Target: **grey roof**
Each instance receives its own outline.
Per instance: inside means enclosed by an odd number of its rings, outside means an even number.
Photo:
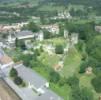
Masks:
[[[19,37],[25,36],[32,35],[33,35],[33,32],[28,30],[24,30],[22,31],[21,31],[17,33],[16,34],[17,39]]]
[[[29,68],[28,68],[23,65],[18,65],[20,66],[16,68],[18,72],[20,77],[24,79],[26,82],[31,82],[29,83],[33,84],[33,86],[37,89],[44,86],[47,81],[34,71]]]
[[[52,91],[48,89],[44,89],[45,91],[45,93],[40,96],[37,96],[39,97],[35,100],[63,100],[63,98],[62,98]]]
[[[37,88],[41,88],[40,87],[45,91],[45,93],[40,95],[39,97],[39,95],[35,96],[34,95],[32,96],[31,97],[35,98],[32,100],[65,100],[56,94],[56,93],[45,87],[42,86],[47,82],[47,81],[34,71],[29,68],[28,68],[21,64],[22,65],[17,65],[16,69],[18,72],[19,76],[23,78],[24,80],[28,82],[28,81],[32,84]],[[30,97],[30,96],[29,94],[29,99]]]

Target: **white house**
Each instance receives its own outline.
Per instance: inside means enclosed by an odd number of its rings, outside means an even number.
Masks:
[[[45,40],[44,39],[44,36],[43,31],[38,31],[40,32],[34,33],[34,35],[35,39],[41,41]]]
[[[52,55],[55,51],[55,47],[51,44],[47,44],[49,45],[43,45],[43,50],[49,54],[50,55]]]
[[[68,38],[68,36],[69,32],[66,30],[64,30],[64,38]]]
[[[15,41],[16,37],[14,33],[9,33],[7,41],[9,42],[7,43],[15,43]]]
[[[69,12],[65,11],[63,12],[59,12],[58,14],[58,18],[62,19],[71,18],[71,16]]]
[[[77,44],[78,42],[78,33],[71,33],[71,43],[73,44]]]
[[[101,26],[95,26],[95,29],[96,31],[101,33]]]
[[[33,32],[26,30],[22,31],[21,31],[15,34],[16,36],[16,38],[21,39],[25,39],[34,38],[34,36]]]
[[[53,24],[49,25],[42,25],[41,28],[44,29],[45,29],[50,32],[55,34],[59,34],[59,26],[56,24]]]
[[[34,38],[37,40],[42,41],[44,38],[43,32],[42,31],[34,33],[30,31],[26,30],[24,30],[19,32],[13,33],[9,33],[7,41],[9,42],[7,43],[15,43],[16,38],[20,40],[25,39],[33,39],[31,38],[35,39]]]

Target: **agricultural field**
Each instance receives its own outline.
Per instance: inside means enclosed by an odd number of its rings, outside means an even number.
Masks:
[[[1,79],[0,80],[0,100],[21,100],[10,87]]]

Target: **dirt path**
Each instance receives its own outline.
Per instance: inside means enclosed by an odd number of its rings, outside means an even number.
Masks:
[[[21,100],[15,93],[4,81],[0,79],[0,100]]]

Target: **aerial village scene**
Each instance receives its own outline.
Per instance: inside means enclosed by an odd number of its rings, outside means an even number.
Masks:
[[[23,3],[19,1],[20,3],[9,4],[4,3],[0,4],[0,100],[101,100],[101,58],[101,21],[96,20],[97,18],[93,20],[91,15],[84,15],[75,12],[81,10],[83,14],[86,9],[84,9],[80,5],[77,10],[75,6],[70,5],[63,7],[64,6],[58,7],[49,8],[45,5],[46,8],[39,8],[43,11],[40,11],[41,14],[36,14],[35,12],[31,13],[32,9],[36,8],[38,5],[38,1],[41,2],[41,0],[36,0],[35,4],[37,4],[37,6],[31,4],[27,2]],[[3,14],[7,14],[7,20],[5,16],[3,22]],[[9,7],[14,8],[13,10],[7,8]],[[8,5],[6,9],[4,5]],[[27,9],[22,11],[19,9]],[[5,24],[5,20],[9,21]],[[49,3],[48,5],[51,6],[52,4]],[[12,18],[16,15],[15,19]],[[30,14],[30,17],[26,15]],[[23,15],[23,20],[21,19]],[[74,12],[72,11],[74,8]],[[54,13],[55,11],[56,9],[56,13]],[[22,5],[19,4],[22,3]],[[87,16],[87,18],[84,17]]]

